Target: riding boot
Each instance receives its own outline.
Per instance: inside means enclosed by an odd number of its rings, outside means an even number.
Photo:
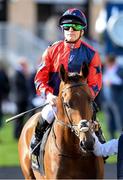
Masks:
[[[36,155],[37,157],[39,155],[40,145],[39,147],[40,141],[41,141],[46,130],[49,126],[50,124],[45,120],[41,117],[41,120],[39,120],[35,129],[35,132],[31,142],[31,146],[32,154]]]

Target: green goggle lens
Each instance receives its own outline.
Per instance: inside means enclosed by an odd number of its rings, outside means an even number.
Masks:
[[[79,31],[85,28],[81,25],[79,24],[63,24],[62,26],[64,30],[69,30],[71,26],[72,28],[72,29],[76,31]]]

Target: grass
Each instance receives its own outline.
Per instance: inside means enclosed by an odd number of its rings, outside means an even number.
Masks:
[[[15,166],[19,165],[18,151],[17,146],[17,142],[13,137],[13,123],[11,122],[7,124],[5,122],[3,128],[0,129],[0,166]],[[101,126],[105,135],[107,141],[109,138],[109,134],[107,129],[106,122],[104,115],[102,112],[99,112],[97,115],[100,121]],[[110,156],[112,157],[108,158],[107,163],[116,163],[116,155],[114,156]],[[5,115],[4,119],[8,118]]]
[[[5,122],[3,128],[0,129],[0,166],[14,166],[19,165],[18,151],[17,146],[17,142],[13,137],[13,123],[11,123],[5,124]]]

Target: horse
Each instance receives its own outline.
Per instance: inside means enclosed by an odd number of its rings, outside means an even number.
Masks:
[[[31,117],[26,123],[23,128],[21,135],[19,139],[18,146],[19,156],[21,168],[25,179],[103,179],[104,175],[104,162],[102,157],[98,157],[93,154],[94,142],[94,136],[92,135],[94,132],[92,117],[93,113],[92,104],[92,96],[88,87],[87,82],[88,68],[87,66],[83,66],[80,73],[68,73],[65,69],[63,65],[61,65],[59,73],[61,82],[60,84],[59,93],[57,101],[57,111],[55,115],[55,119],[52,125],[45,147],[44,160],[44,164],[45,174],[43,175],[39,172],[32,168],[31,163],[31,159],[30,144],[33,133],[38,120],[41,116],[41,112],[38,112]]]

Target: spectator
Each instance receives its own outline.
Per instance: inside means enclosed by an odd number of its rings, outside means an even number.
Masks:
[[[28,63],[26,58],[22,57],[23,58],[20,58],[17,66],[15,71],[14,78],[14,90],[15,100],[17,107],[17,114],[21,113],[27,110],[28,105],[29,101],[29,89],[28,85],[29,81],[28,79],[29,75],[29,68]],[[15,139],[18,139],[21,133],[21,131],[23,127],[24,123],[24,118],[23,116],[14,121],[14,135]]]
[[[39,96],[37,95],[35,86],[34,81],[37,70],[37,66],[41,65],[40,64],[40,62],[41,58],[39,58],[36,64],[36,67],[33,66],[33,68],[31,72],[30,71],[29,82],[29,93],[30,91],[29,100],[29,107],[30,109],[41,105],[42,104],[43,105],[44,104],[46,99],[41,97],[42,96]],[[34,112],[34,111],[29,114],[29,116],[32,116],[37,110]]]
[[[120,67],[116,60],[116,57],[112,54],[111,54],[107,56],[103,76],[103,97],[104,101],[103,105],[103,109],[106,115],[108,123],[108,127],[110,134],[111,137],[109,138],[114,138],[117,130],[121,130],[121,125],[123,125],[121,118],[123,118],[121,107],[120,107],[123,100],[123,79],[122,75],[123,71],[123,68]]]
[[[3,100],[7,99],[10,91],[10,87],[9,80],[7,73],[4,67],[2,62],[0,62],[0,127],[2,127],[3,119],[2,104]]]
[[[35,107],[33,103],[33,100],[36,96],[36,91],[34,83],[34,79],[36,72],[35,70],[31,72],[30,73],[28,80],[29,84],[28,82],[29,92],[29,97],[28,108],[31,109]],[[28,117],[30,117],[37,111],[33,111],[29,113],[28,112]]]

